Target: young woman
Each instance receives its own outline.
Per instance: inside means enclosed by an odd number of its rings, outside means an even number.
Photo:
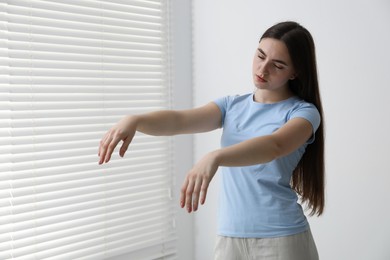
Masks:
[[[170,135],[206,132],[222,127],[223,131],[221,142],[222,147],[205,155],[188,173],[181,190],[180,205],[189,212],[197,210],[199,204],[205,203],[209,183],[220,166],[222,183],[220,197],[217,244],[215,251],[215,259],[256,259],[317,260],[318,255],[308,222],[298,201],[298,196],[311,210],[311,214],[321,215],[324,208],[324,142],[322,108],[318,84],[314,43],[311,35],[304,27],[294,22],[283,22],[270,27],[261,38],[253,59],[253,81],[256,88],[254,93],[238,96],[227,96],[195,109],[175,111],[159,111],[141,115],[127,116],[104,135],[99,148],[100,163],[108,162],[115,147],[121,140],[120,156],[124,155],[136,131],[152,135]]]

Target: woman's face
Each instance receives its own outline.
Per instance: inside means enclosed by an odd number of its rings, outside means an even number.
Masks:
[[[272,91],[284,91],[288,89],[288,81],[296,76],[295,71],[287,48],[283,41],[270,38],[263,38],[259,44],[253,59],[253,79],[255,86],[259,89],[264,89]]]

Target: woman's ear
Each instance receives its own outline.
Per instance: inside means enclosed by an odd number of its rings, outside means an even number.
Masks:
[[[293,80],[297,77],[297,74],[295,73],[288,79]]]

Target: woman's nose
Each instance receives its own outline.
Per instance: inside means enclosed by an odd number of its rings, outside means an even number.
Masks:
[[[269,72],[267,68],[268,67],[262,67],[259,69],[259,73],[263,76],[267,76],[269,73]]]
[[[269,70],[268,65],[267,63],[265,63],[261,64],[258,68],[258,72],[262,75],[265,76],[269,74]]]

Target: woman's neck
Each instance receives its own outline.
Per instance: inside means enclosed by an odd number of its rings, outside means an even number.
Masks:
[[[282,92],[278,92],[266,90],[256,89],[254,95],[254,101],[256,102],[268,104],[266,103],[274,103],[282,101],[294,96],[294,93],[290,90],[289,89],[286,91]]]

